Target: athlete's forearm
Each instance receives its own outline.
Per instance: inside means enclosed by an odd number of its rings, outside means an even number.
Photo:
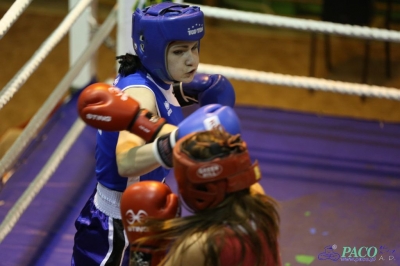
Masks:
[[[120,132],[118,143],[116,148],[116,152],[118,171],[120,175],[128,177],[133,176],[139,176],[147,173],[155,169],[160,166],[159,160],[157,160],[156,156],[156,152],[154,148],[154,144],[152,143],[145,144],[143,140],[136,136],[127,132]],[[172,125],[166,124],[161,130],[158,134],[157,137],[167,134],[171,132],[177,128]]]

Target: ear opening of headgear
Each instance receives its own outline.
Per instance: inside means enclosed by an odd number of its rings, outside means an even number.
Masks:
[[[198,6],[191,6],[183,4],[168,2],[163,2],[143,9],[136,9],[132,16],[132,37],[135,52],[140,59],[142,64],[145,68],[153,77],[169,82],[173,81],[168,72],[166,58],[166,50],[170,42],[175,41],[200,41],[204,34],[204,15]]]
[[[174,160],[174,171],[180,193],[187,206],[194,211],[198,211],[215,206],[222,202],[226,196],[226,194],[245,189],[258,182],[261,177],[258,162],[252,163],[245,143],[241,140],[239,135],[233,136],[219,147],[217,143],[207,143],[209,150],[216,149],[215,155],[206,155],[210,158],[205,160],[199,159],[196,155],[198,148],[195,143],[201,141],[201,134],[210,134],[210,131],[192,133],[179,140],[176,145],[173,152]],[[228,153],[226,150],[226,145],[230,146]],[[221,150],[220,154],[217,149]]]

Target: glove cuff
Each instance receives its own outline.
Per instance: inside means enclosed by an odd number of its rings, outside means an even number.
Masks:
[[[131,122],[128,126],[128,130],[144,139],[148,143],[153,142],[155,138],[160,131],[162,127],[166,124],[166,120],[163,118],[157,116],[145,109],[141,109],[136,116]]]
[[[153,148],[153,152],[157,161],[159,162],[161,166],[168,169],[172,168],[172,162],[173,160],[172,155],[173,147],[175,146],[176,142],[177,129],[169,133],[162,136],[161,136],[154,141]]]

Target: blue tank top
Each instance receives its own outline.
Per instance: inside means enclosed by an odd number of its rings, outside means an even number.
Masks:
[[[177,125],[183,120],[183,114],[180,106],[172,92],[172,86],[161,82],[157,82],[151,78],[151,76],[141,71],[139,71],[125,77],[117,76],[113,85],[123,90],[139,87],[147,87],[154,93],[157,106],[158,115],[166,119],[167,123]],[[124,191],[127,185],[128,179],[127,177],[121,177],[118,173],[116,161],[116,156],[115,152],[119,134],[119,132],[111,132],[98,130],[97,135],[97,141],[95,157],[96,157],[96,173],[97,181],[107,188],[118,191]],[[161,167],[160,167],[140,177],[140,181],[147,180],[156,180],[160,181],[167,176],[170,170]]]

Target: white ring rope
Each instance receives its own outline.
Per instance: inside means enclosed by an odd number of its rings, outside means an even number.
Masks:
[[[355,26],[351,25],[306,19],[292,18],[282,16],[252,12],[213,7],[187,3],[186,4],[199,6],[206,16],[221,19],[254,24],[258,24],[266,26],[288,28],[297,30],[349,36],[364,39],[371,39],[395,42],[400,42],[400,32],[392,30],[373,28],[362,26]]]
[[[320,21],[308,19],[291,18],[282,16],[252,12],[213,7],[194,4],[189,4],[199,6],[206,16],[216,18],[235,21],[274,27],[281,27],[304,31],[310,31],[331,34],[341,35],[364,39],[371,39],[395,42],[400,42],[400,32],[392,30],[373,28],[362,26],[356,26],[344,24]]]
[[[58,166],[63,159],[82,131],[85,126],[84,122],[78,119],[60,143],[55,151],[50,158],[46,164],[17,201],[13,206],[4,219],[0,225],[0,243],[2,242],[18,221],[26,209],[31,203],[56,170]]]
[[[4,175],[15,162],[17,158],[23,151],[26,146],[33,138],[45,122],[46,119],[68,90],[70,85],[77,76],[83,67],[98,49],[101,44],[108,36],[116,24],[117,7],[115,6],[99,29],[93,37],[90,43],[83,53],[71,68],[38,111],[29,122],[20,135],[14,142],[13,144],[4,156],[0,159],[0,177]]]
[[[290,18],[281,16],[221,8],[185,3],[187,4],[199,6],[206,16],[221,19],[262,25],[266,26],[290,28],[295,30],[312,31],[324,33],[342,35],[365,39],[371,39],[395,42],[400,42],[400,32],[391,30],[349,25],[305,19]],[[244,69],[213,65],[200,64],[199,68],[199,72],[212,74],[217,73],[225,75],[229,78],[233,79],[279,85],[293,87],[326,91],[355,95],[375,97],[396,100],[400,100],[400,91],[395,88],[390,88],[353,83],[329,80],[317,78],[287,75]]]
[[[224,75],[229,78],[239,80],[269,84],[285,86],[307,89],[312,89],[346,94],[382,98],[393,100],[400,100],[400,90],[395,88],[391,88],[354,83],[344,82],[308,77],[295,76],[266,72],[222,66],[205,64],[200,64],[198,70],[200,72],[210,74],[218,73]]]
[[[86,125],[78,118],[72,127],[60,143],[57,148],[53,153],[49,160],[22,195],[14,205],[0,225],[0,244],[18,221],[21,216],[55,171]],[[43,117],[47,116],[39,113],[53,108],[44,107],[47,105],[55,105],[65,92],[67,91],[68,87],[88,60],[98,49],[101,44],[107,37],[116,24],[116,17],[117,9],[115,5],[113,9],[105,21],[93,37],[91,42],[82,55],[75,63],[71,69],[57,87],[51,96],[42,107],[15,142],[9,151],[13,150],[10,154],[16,154],[14,151],[15,144],[28,138],[27,134],[30,134],[31,130],[30,127],[35,127],[35,125],[40,119],[43,124]],[[4,164],[0,169],[1,172],[4,168]],[[24,147],[19,146],[19,149],[23,150]],[[10,153],[8,151],[6,155]]]
[[[18,18],[29,5],[32,1],[33,0],[16,0],[3,16],[0,22],[0,40],[3,37],[15,22]]]
[[[13,96],[26,81],[37,68],[40,64],[45,58],[59,42],[66,34],[77,19],[83,12],[88,5],[93,1],[91,0],[80,0],[76,5],[68,14],[62,22],[58,27],[45,41],[41,46],[30,59],[17,73],[9,82],[0,92],[0,108],[1,110],[4,106]]]

